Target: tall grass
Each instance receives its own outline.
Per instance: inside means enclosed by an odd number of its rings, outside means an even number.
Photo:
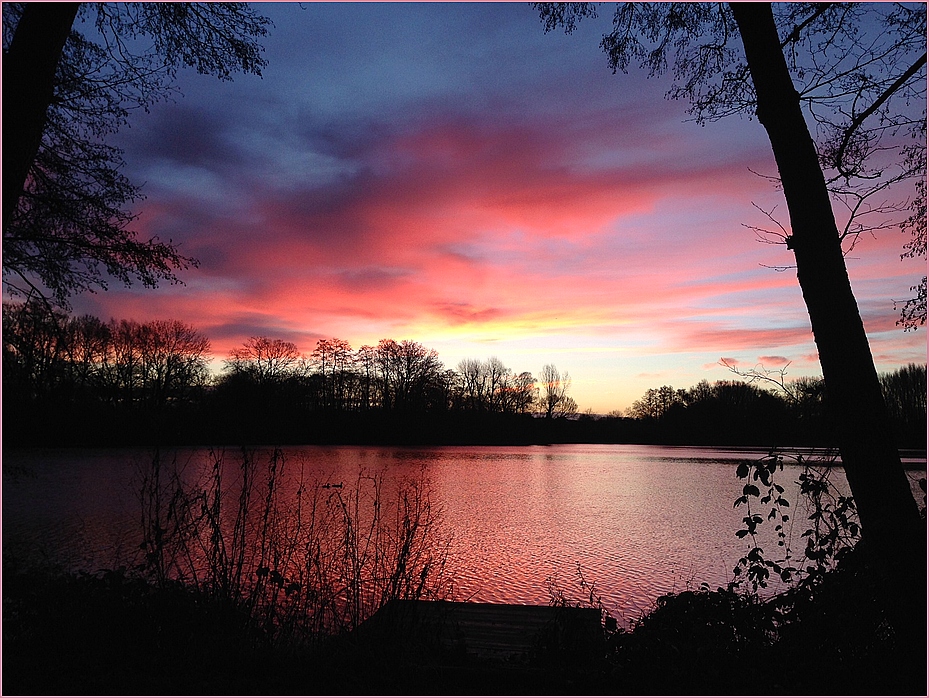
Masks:
[[[290,474],[291,464],[280,450],[264,452],[243,449],[233,458],[223,451],[210,451],[209,466],[191,475],[190,464],[180,464],[175,456],[169,463],[157,452],[141,478],[140,495],[145,574],[158,586],[182,585],[206,601],[227,606],[247,625],[271,642],[307,645],[354,629],[390,599],[444,599],[451,596],[454,586],[446,568],[449,542],[441,530],[441,508],[433,504],[425,477],[386,483],[382,475],[360,472],[354,483],[310,481],[302,469]]]

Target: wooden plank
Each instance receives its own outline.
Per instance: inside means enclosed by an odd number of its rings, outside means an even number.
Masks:
[[[382,641],[427,645],[477,658],[507,660],[518,658],[528,659],[546,651],[581,652],[594,650],[603,639],[598,609],[438,601],[391,601],[358,629],[363,634],[378,634]]]

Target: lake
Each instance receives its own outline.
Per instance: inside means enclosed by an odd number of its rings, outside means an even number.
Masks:
[[[347,494],[362,475],[381,477],[387,488],[402,480],[421,480],[435,507],[441,510],[441,533],[448,546],[447,568],[454,581],[457,600],[527,604],[549,604],[552,585],[574,599],[587,594],[578,584],[578,568],[616,618],[627,621],[649,609],[659,595],[707,584],[714,588],[729,582],[737,559],[748,551],[748,541],[735,537],[746,509],[732,507],[744,484],[734,476],[738,463],[766,455],[758,450],[629,445],[556,445],[552,446],[399,448],[395,447],[291,447],[283,449],[287,488],[342,484]],[[5,554],[56,561],[68,567],[94,570],[137,560],[141,535],[140,475],[151,461],[151,454],[140,450],[27,450],[8,450],[3,457],[3,544]],[[209,468],[210,452],[204,449],[162,455],[182,465],[186,477],[200,477]],[[799,467],[788,465],[778,477],[792,506],[796,507]],[[914,491],[926,468],[924,457],[906,463]],[[801,508],[792,518],[795,552],[802,552],[801,532],[805,517]],[[833,483],[845,494],[848,489],[840,466],[830,470]],[[777,551],[772,531],[758,540],[767,551]]]

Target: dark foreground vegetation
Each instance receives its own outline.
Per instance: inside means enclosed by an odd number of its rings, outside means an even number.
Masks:
[[[176,321],[140,322],[68,316],[37,301],[3,304],[3,426],[6,445],[71,446],[198,446],[206,444],[436,444],[647,443],[727,446],[836,445],[836,425],[821,378],[787,379],[784,372],[741,374],[738,380],[699,383],[685,390],[666,386],[649,390],[624,414],[597,415],[580,413],[569,393],[570,377],[547,364],[539,377],[509,369],[498,358],[462,360],[455,369],[446,369],[435,352],[412,340],[387,340],[355,350],[342,339],[321,339],[309,357],[301,354],[294,343],[255,336],[229,354],[219,375],[208,372],[210,341],[194,328]],[[898,448],[926,448],[926,366],[910,365],[880,377]]]
[[[88,575],[58,575],[32,570],[4,570],[3,694],[133,695],[220,694],[246,695],[379,694],[455,694],[836,695],[926,695],[925,635],[900,636],[888,625],[884,581],[875,577],[863,554],[856,554],[824,579],[813,593],[798,592],[766,602],[730,591],[687,591],[660,599],[655,608],[626,631],[606,632],[600,652],[579,658],[569,647],[550,647],[518,661],[503,662],[467,660],[426,647],[409,647],[399,642],[343,636],[311,649],[275,645],[235,609],[179,586],[160,588],[117,572]],[[919,605],[923,590],[898,590]]]

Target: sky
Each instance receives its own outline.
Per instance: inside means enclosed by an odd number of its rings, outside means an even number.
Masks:
[[[144,186],[136,228],[142,236],[172,240],[201,265],[180,275],[186,285],[111,290],[73,299],[74,312],[142,321],[177,318],[210,337],[215,366],[252,335],[289,340],[308,355],[320,338],[344,338],[355,348],[384,339],[411,339],[437,351],[447,369],[466,358],[497,357],[515,372],[539,373],[549,362],[572,377],[571,393],[581,409],[600,414],[626,409],[650,387],[733,379],[722,358],[743,367],[788,368],[788,378],[820,374],[815,347],[788,249],[759,242],[750,226],[773,226],[764,211],[788,226],[782,194],[763,175],[777,174],[766,136],[758,121],[736,117],[700,126],[687,119],[686,104],[663,99],[671,83],[636,71],[613,75],[598,45],[610,16],[581,23],[574,34],[544,33],[537,14],[527,3],[327,4],[259,4],[275,25],[263,42],[267,64],[262,77],[239,75],[230,83],[187,71],[179,74],[180,96],[137,116],[117,135],[131,180]],[[894,305],[925,272],[925,261],[899,259],[907,237],[895,228],[862,238],[846,260],[879,371],[926,360],[925,330],[903,333]]]

